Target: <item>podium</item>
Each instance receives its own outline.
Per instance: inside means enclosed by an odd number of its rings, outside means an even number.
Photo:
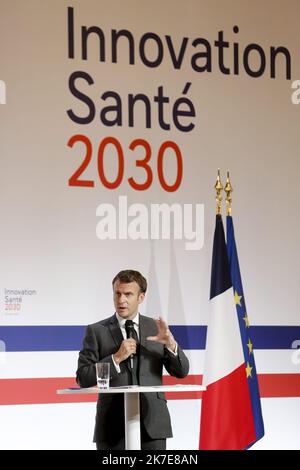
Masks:
[[[101,389],[97,387],[85,388],[74,388],[57,390],[57,394],[88,394],[92,393],[96,394],[117,393],[123,393],[125,397],[124,401],[125,421],[125,450],[141,450],[140,425],[140,401],[139,393],[146,393],[169,392],[176,392],[203,391],[207,388],[201,385],[194,385],[180,384],[178,385],[145,386],[137,386],[137,385],[118,387],[111,387],[107,389]]]

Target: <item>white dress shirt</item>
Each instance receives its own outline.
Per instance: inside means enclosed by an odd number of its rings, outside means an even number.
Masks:
[[[127,339],[127,336],[125,327],[126,319],[122,318],[116,311],[116,316],[124,339]],[[136,331],[138,338],[140,338],[139,331],[139,312],[138,312],[132,321],[133,321],[135,331]]]

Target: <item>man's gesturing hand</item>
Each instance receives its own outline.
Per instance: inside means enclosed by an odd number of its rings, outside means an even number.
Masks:
[[[165,322],[160,316],[158,320],[154,320],[157,326],[158,330],[158,332],[156,336],[151,336],[147,337],[147,340],[151,341],[155,341],[159,342],[163,344],[174,352],[176,348],[176,342],[166,322]]]

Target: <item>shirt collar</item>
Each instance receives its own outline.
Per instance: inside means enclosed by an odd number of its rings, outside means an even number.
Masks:
[[[122,318],[116,311],[116,315],[120,328],[124,328],[125,330],[125,325],[126,319]],[[132,320],[134,324],[135,325],[139,327],[139,320],[140,316],[138,311],[137,313],[133,320]]]

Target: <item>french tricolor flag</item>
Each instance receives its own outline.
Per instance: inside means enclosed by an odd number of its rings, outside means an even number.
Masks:
[[[207,332],[205,365],[203,383],[207,388],[202,397],[200,440],[200,449],[213,450],[240,450],[248,448],[264,435],[264,430],[255,364],[252,345],[249,334],[249,325],[244,298],[231,216],[227,216],[227,247],[225,240],[223,224],[221,215],[217,215],[213,246],[210,299],[211,303],[211,312]]]

